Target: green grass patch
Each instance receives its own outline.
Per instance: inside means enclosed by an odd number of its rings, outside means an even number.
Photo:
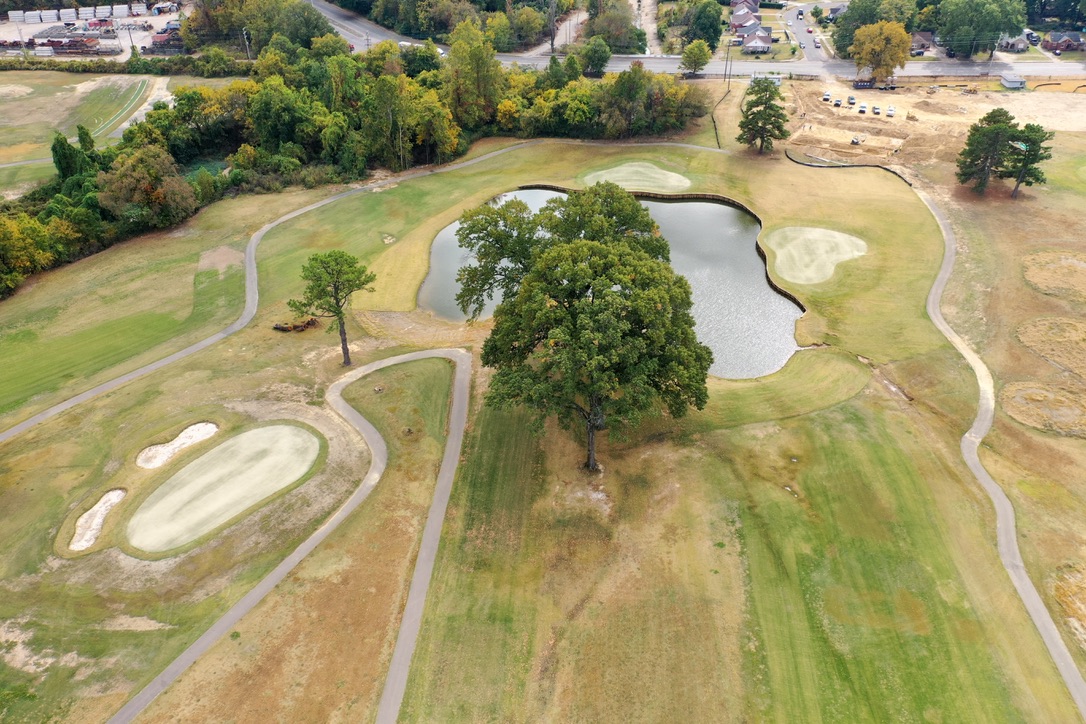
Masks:
[[[49,162],[44,162],[19,166],[13,166],[0,168],[0,197],[14,198],[23,195],[37,186],[50,180],[56,173],[54,166]]]
[[[0,100],[0,163],[50,157],[49,147],[54,133],[59,132],[70,138],[75,136],[77,125],[84,125],[99,139],[104,138],[137,108],[150,91],[154,79],[144,76],[86,75],[47,71],[12,71],[4,73],[4,84],[15,86],[19,90]]]
[[[181,334],[205,327],[210,321],[223,319],[242,299],[244,284],[243,273],[239,269],[220,279],[217,272],[201,272],[194,277],[194,304],[189,314],[180,320],[169,314],[144,311],[105,321],[69,334],[45,340],[30,327],[6,336],[5,343],[0,349],[0,414],[11,412],[36,395],[57,390],[60,385],[80,380],[140,354]]]

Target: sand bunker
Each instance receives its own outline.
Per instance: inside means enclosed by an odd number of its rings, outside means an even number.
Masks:
[[[1073,318],[1044,318],[1027,322],[1018,328],[1017,333],[1019,340],[1031,350],[1062,369],[1069,370],[1086,379],[1086,321]]]
[[[136,462],[137,466],[147,469],[154,469],[162,466],[180,450],[209,438],[218,431],[218,425],[208,422],[201,422],[186,427],[179,435],[169,442],[150,446],[144,449],[137,455]]]
[[[667,192],[680,192],[690,187],[691,181],[682,175],[664,170],[650,163],[644,162],[631,162],[609,169],[592,173],[586,176],[584,180],[588,186],[603,181],[613,182],[628,190]]]
[[[147,552],[163,552],[182,546],[212,531],[247,509],[295,482],[308,471],[317,457],[320,447],[317,437],[301,427],[281,424],[263,427],[243,433],[219,445],[184,467],[153,492],[132,516],[127,527],[128,539],[133,546]]]
[[[857,237],[828,229],[809,227],[787,227],[770,232],[764,240],[765,245],[775,252],[774,272],[783,279],[798,284],[814,284],[831,279],[838,263],[862,256],[867,252],[867,244]]]
[[[1020,423],[1042,430],[1069,436],[1086,438],[1086,388],[1063,388],[1041,383],[1018,382],[1006,385],[1001,392],[1000,403],[1005,412]]]
[[[91,547],[96,541],[102,529],[106,516],[126,495],[126,489],[114,489],[105,493],[95,505],[77,519],[75,532],[68,547],[74,551],[83,551]]]
[[[1024,274],[1028,283],[1040,292],[1055,296],[1063,296],[1076,301],[1086,301],[1086,255],[1073,252],[1040,252],[1027,256],[1024,261]]]

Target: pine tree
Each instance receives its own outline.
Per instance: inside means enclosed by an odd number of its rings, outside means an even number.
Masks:
[[[957,162],[958,167],[957,178],[960,184],[974,183],[974,190],[979,194],[983,194],[993,175],[997,176],[1003,171],[1005,159],[1019,126],[1013,116],[1005,109],[995,108],[970,127],[966,145],[960,153]]]
[[[1011,196],[1016,199],[1020,186],[1024,183],[1028,186],[1046,183],[1046,178],[1038,163],[1052,158],[1051,147],[1043,144],[1053,139],[1055,133],[1047,131],[1038,124],[1026,124],[1009,143],[1005,158],[1005,164],[998,174],[1000,178],[1015,178],[1016,182]]]
[[[773,149],[773,141],[786,139],[791,135],[786,126],[788,117],[783,107],[775,101],[784,99],[775,82],[767,78],[758,78],[751,83],[747,91],[747,100],[742,110],[742,117],[739,124],[740,132],[736,141],[752,146],[757,142],[759,153]]]

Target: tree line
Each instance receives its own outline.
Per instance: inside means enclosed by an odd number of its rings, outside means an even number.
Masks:
[[[882,23],[899,26],[900,32],[893,35],[898,38],[914,31],[930,31],[936,33],[945,47],[957,56],[968,57],[980,53],[994,51],[1002,34],[1014,37],[1022,32],[1027,18],[1027,2],[1023,0],[852,0],[845,11],[836,18],[832,35],[836,51],[844,57],[852,57],[858,53],[858,48],[875,47],[877,43],[871,37],[857,46],[857,33],[862,28]]]
[[[119,145],[99,149],[84,128],[74,144],[58,134],[51,147],[57,177],[20,199],[0,205],[0,297],[12,293],[29,274],[77,259],[147,230],[173,226],[226,194],[275,191],[289,184],[315,185],[363,177],[370,168],[406,169],[415,165],[447,161],[464,152],[472,139],[491,134],[593,138],[622,138],[675,132],[706,111],[705,93],[666,74],[653,74],[636,63],[631,69],[592,80],[583,76],[586,68],[602,71],[610,52],[597,40],[597,54],[570,55],[562,64],[556,58],[542,71],[519,68],[503,69],[481,27],[468,20],[455,29],[448,57],[442,58],[433,43],[403,48],[387,40],[364,54],[352,54],[345,40],[328,34],[301,45],[274,34],[252,64],[251,77],[221,88],[185,87],[176,90],[172,104],[158,102],[142,121],[126,129]]]

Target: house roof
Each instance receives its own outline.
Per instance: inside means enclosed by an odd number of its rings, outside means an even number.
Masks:
[[[771,47],[771,40],[767,36],[757,35],[751,35],[744,39],[743,44],[743,48],[758,47]]]
[[[827,14],[829,18],[834,18],[845,11],[846,7],[842,5],[830,8]]]
[[[761,25],[756,21],[739,27],[735,31],[737,35],[744,37],[760,31],[765,32]]]
[[[1082,43],[1083,41],[1081,34],[1075,31],[1054,31],[1049,34],[1049,40],[1052,42],[1059,42],[1060,40],[1067,39],[1075,43]]]

